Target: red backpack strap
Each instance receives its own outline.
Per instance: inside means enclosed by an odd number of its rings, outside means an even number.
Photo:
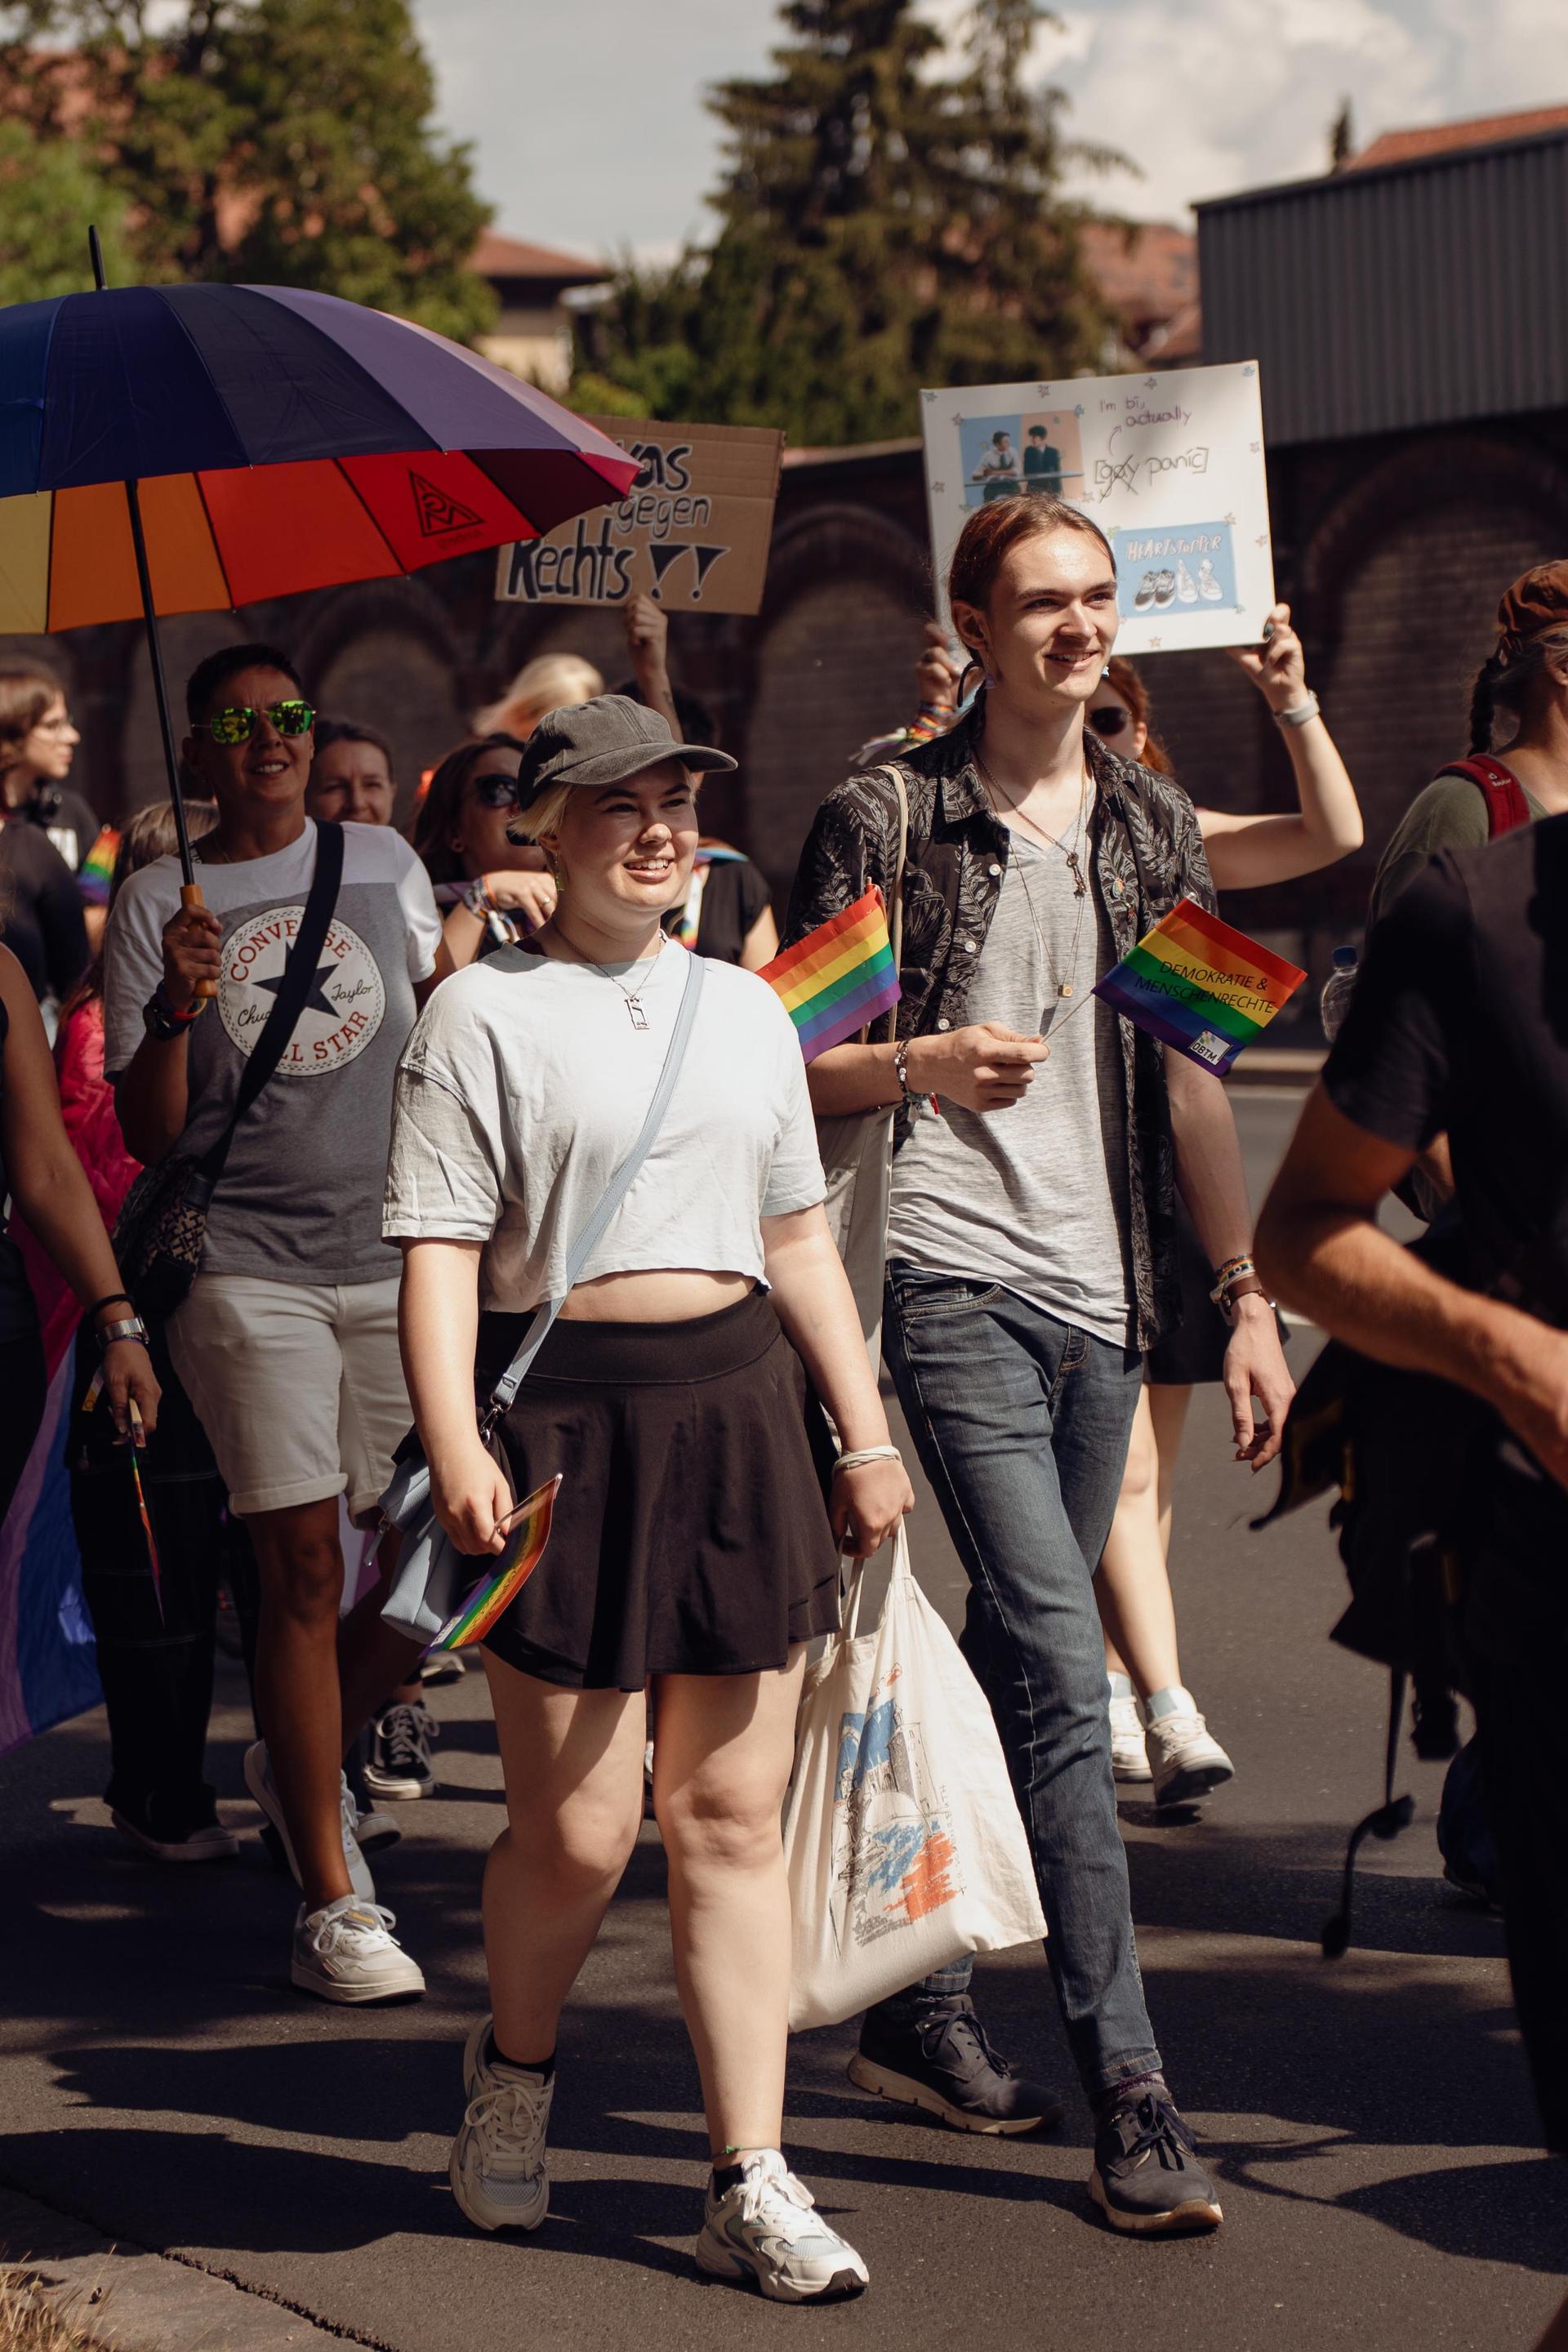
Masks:
[[[1505,764],[1489,754],[1477,754],[1451,763],[1439,772],[1467,776],[1481,791],[1486,804],[1489,839],[1531,824],[1531,810],[1518,780]]]

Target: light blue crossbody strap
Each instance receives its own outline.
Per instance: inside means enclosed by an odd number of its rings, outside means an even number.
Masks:
[[[675,1024],[658,1080],[641,1130],[626,1159],[616,1171],[599,1203],[567,1254],[563,1291],[538,1307],[516,1354],[491,1392],[484,1426],[487,1430],[510,1409],[525,1373],[623,1202],[657,1138],[680,1071],[695,1022],[703,982],[704,960],[694,951],[688,954],[688,968]]]

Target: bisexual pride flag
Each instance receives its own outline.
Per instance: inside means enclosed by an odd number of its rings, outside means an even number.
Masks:
[[[1303,982],[1305,973],[1185,898],[1097,983],[1094,992],[1152,1035],[1221,1076],[1228,1071],[1240,1051],[1253,1042]]]
[[[873,886],[847,908],[816,929],[760,970],[760,976],[773,986],[794,1022],[805,1062],[849,1038],[899,1002],[900,992],[881,893]]]

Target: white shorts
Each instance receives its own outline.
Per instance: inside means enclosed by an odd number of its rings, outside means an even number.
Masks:
[[[247,1516],[345,1494],[355,1519],[371,1512],[390,1479],[393,1452],[412,1423],[396,1336],[399,1276],[349,1286],[313,1286],[216,1273],[200,1276],[166,1328],[173,1365],[207,1435],[236,1515]]]

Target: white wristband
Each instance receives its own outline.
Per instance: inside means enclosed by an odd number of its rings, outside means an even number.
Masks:
[[[888,1460],[901,1462],[901,1454],[899,1448],[889,1444],[842,1453],[835,1459],[834,1469],[835,1474],[878,1461]]]
[[[1308,723],[1321,713],[1321,705],[1316,693],[1309,690],[1303,701],[1291,709],[1273,711],[1276,723],[1282,727],[1298,728]]]

